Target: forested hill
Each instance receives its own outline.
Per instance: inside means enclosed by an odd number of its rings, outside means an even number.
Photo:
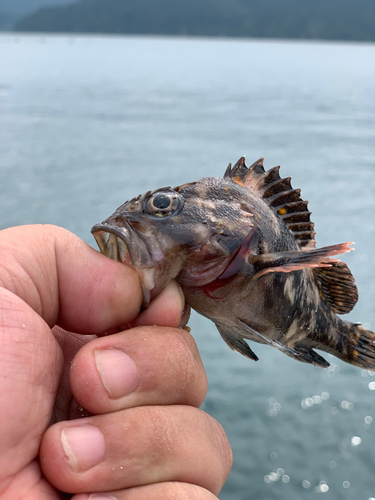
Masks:
[[[0,30],[12,30],[14,26],[20,19],[37,11],[39,8],[47,5],[54,6],[71,3],[78,0],[0,0]]]
[[[256,37],[307,39],[375,41],[375,0],[184,0],[81,0],[71,5],[52,7],[44,7],[22,19],[15,27],[16,31],[113,33],[144,34]]]

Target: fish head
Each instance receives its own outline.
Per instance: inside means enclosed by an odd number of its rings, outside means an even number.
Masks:
[[[152,299],[157,296],[169,281],[177,277],[181,283],[191,286],[202,286],[216,279],[227,267],[233,254],[252,229],[251,214],[244,200],[247,191],[230,179],[216,178],[205,178],[198,181],[173,188],[167,187],[148,192],[124,203],[105,221],[92,227],[92,232],[102,253],[110,258],[135,268],[139,276],[143,292],[143,307],[147,307]]]

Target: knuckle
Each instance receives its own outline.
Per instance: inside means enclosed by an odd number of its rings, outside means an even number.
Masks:
[[[168,359],[171,370],[172,380],[175,380],[175,393],[179,395],[178,401],[195,406],[200,406],[204,399],[207,391],[207,379],[197,347],[193,338],[182,329],[178,333],[172,334],[168,340],[169,345],[168,352]]]
[[[203,414],[206,421],[207,433],[209,436],[211,444],[214,449],[216,458],[218,462],[217,469],[226,480],[229,473],[233,464],[233,455],[231,447],[228,438],[224,429],[219,422],[209,415],[207,413],[201,412]]]
[[[175,451],[181,429],[179,424],[167,408],[154,406],[156,407],[148,407],[148,414],[147,425],[144,429],[147,436],[147,441],[149,444],[149,458],[151,463],[157,467],[162,466],[167,462],[174,460]]]
[[[188,471],[181,468],[181,464],[195,463],[193,468],[198,475],[202,475],[199,482],[200,486],[204,486],[215,493],[220,491],[231,469],[233,458],[231,449],[224,429],[216,420],[201,410],[187,406],[174,406],[173,410],[169,407],[149,407],[149,416],[146,434],[149,447],[148,453],[151,466],[157,469],[166,465],[174,467],[178,458],[179,465],[179,475],[174,479],[191,482],[192,477]]]
[[[218,498],[207,490],[199,486],[192,484],[180,482],[167,482],[165,483],[161,483],[155,492],[156,496],[151,497],[157,500],[163,500],[167,498],[169,500],[213,500]]]
[[[119,499],[124,500],[150,500],[151,498],[154,500],[214,500],[218,498],[207,490],[194,484],[173,481],[169,481],[130,489],[122,492],[118,496]]]

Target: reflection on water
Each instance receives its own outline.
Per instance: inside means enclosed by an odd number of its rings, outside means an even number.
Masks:
[[[24,223],[54,223],[68,228],[94,246],[89,229],[126,200],[149,189],[191,181],[201,176],[222,175],[229,161],[234,162],[245,152],[249,163],[264,155],[266,169],[280,163],[282,176],[293,176],[293,187],[302,187],[302,196],[310,201],[319,246],[355,240],[357,251],[344,256],[357,280],[361,299],[348,319],[375,325],[375,274],[374,270],[375,222],[374,170],[375,146],[375,45],[233,40],[175,39],[127,37],[0,35],[0,227]],[[349,366],[328,355],[331,366],[324,370],[301,364],[266,346],[252,346],[261,361],[254,363],[229,350],[211,323],[194,314],[190,325],[198,343],[209,377],[209,392],[203,408],[224,425],[234,450],[234,467],[220,499],[312,500],[318,493],[328,500],[375,500],[374,373]]]

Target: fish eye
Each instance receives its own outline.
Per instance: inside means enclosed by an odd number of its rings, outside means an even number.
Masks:
[[[156,196],[151,200],[152,206],[153,208],[160,209],[164,210],[169,208],[173,200],[171,197],[163,194],[161,194]]]
[[[160,191],[150,195],[146,200],[144,206],[145,210],[149,215],[160,218],[170,216],[175,214],[181,209],[183,204],[181,196],[177,193],[173,191]]]

